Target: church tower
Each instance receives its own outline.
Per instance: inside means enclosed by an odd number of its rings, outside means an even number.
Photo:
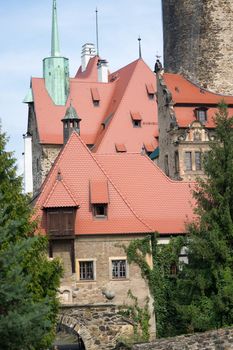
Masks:
[[[52,27],[51,50],[51,56],[44,59],[43,62],[43,75],[45,82],[46,88],[51,98],[56,105],[65,105],[69,94],[69,60],[66,58],[61,56],[60,51],[59,38],[57,16],[57,11],[56,0],[53,0],[52,19]]]
[[[166,72],[182,73],[192,81],[215,92],[225,94],[233,94],[233,27],[232,23],[233,7],[233,0],[162,0],[163,18],[164,48],[164,67]]]

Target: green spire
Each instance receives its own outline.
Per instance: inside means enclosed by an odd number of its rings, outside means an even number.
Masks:
[[[44,59],[43,62],[43,76],[45,80],[45,85],[48,92],[55,105],[65,105],[69,94],[69,61],[67,58],[60,56],[59,39],[58,30],[57,13],[57,9],[56,0],[53,0],[52,23],[52,29],[51,52],[51,56]]]
[[[56,0],[53,0],[52,20],[52,30],[51,47],[51,56],[54,57],[59,57],[60,55],[59,37],[58,30],[57,12]]]

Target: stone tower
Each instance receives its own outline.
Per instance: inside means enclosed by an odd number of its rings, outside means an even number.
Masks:
[[[233,24],[232,20],[233,12],[233,0],[162,0],[163,18],[164,46],[164,63],[165,71],[176,73],[181,72],[185,75],[192,81],[215,92],[225,94],[233,94]]]

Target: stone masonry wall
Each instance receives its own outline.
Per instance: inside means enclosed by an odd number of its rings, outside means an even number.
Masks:
[[[222,329],[203,333],[199,333],[180,336],[172,338],[160,339],[152,343],[148,344],[138,344],[133,346],[131,350],[229,350],[233,349],[233,328],[225,328],[227,329]]]
[[[78,305],[70,307],[68,306],[63,306],[60,312],[59,323],[59,329],[63,327],[71,332],[78,334],[83,340],[86,350],[106,350],[114,348],[119,338],[125,337],[129,337],[133,335],[133,325],[119,314],[119,308],[111,304],[108,305],[100,304],[98,305]]]
[[[181,72],[183,73],[194,82],[203,85],[207,84],[207,88],[216,92],[226,94],[233,94],[233,82],[231,78],[233,74],[233,25],[232,21],[233,9],[233,0],[228,0],[162,0],[163,16],[164,48],[164,61],[165,71],[174,73]]]

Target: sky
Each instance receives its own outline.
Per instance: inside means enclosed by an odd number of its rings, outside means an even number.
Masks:
[[[88,42],[96,43],[95,26],[95,9],[98,8],[99,35],[99,50],[101,58],[108,59],[110,72],[113,72],[138,58],[138,36],[141,36],[142,56],[146,63],[153,69],[157,54],[162,56],[162,25],[161,0],[61,0],[57,0],[57,6],[61,54],[69,58],[70,66],[70,77],[74,76],[81,62],[81,46]],[[27,105],[22,102],[29,88],[31,77],[42,77],[42,60],[50,55],[51,39],[51,24],[52,0],[0,0],[0,46],[1,50],[0,59],[0,117],[3,129],[9,137],[7,149],[13,151],[18,163],[19,173],[23,172],[23,154],[24,149],[23,136],[27,129]]]

